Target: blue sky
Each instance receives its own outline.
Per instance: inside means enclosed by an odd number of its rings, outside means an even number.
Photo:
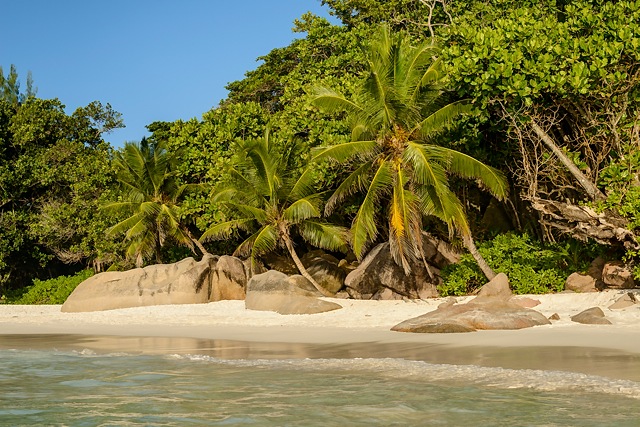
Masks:
[[[0,63],[6,75],[11,64],[15,64],[24,86],[28,70],[32,72],[38,98],[59,98],[67,107],[68,113],[95,100],[110,104],[123,115],[127,127],[105,136],[115,146],[121,146],[124,141],[138,140],[147,133],[144,126],[155,120],[169,121],[199,117],[226,97],[225,84],[243,78],[244,74],[258,66],[257,58],[274,48],[288,45],[292,40],[304,36],[290,32],[294,19],[309,11],[321,16],[329,17],[327,10],[319,0],[117,0],[5,0],[2,5],[2,24],[0,30]]]

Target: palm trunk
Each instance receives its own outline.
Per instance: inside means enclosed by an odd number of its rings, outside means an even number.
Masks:
[[[560,161],[569,171],[587,193],[592,200],[603,200],[607,198],[597,187],[594,183],[589,180],[575,164],[557,145],[549,135],[531,118],[531,125],[533,130],[543,142],[555,155]]]
[[[182,227],[183,231],[187,236],[198,248],[201,251],[202,255],[209,254],[209,253],[199,240],[194,238],[191,232],[185,227]]]
[[[481,270],[488,280],[492,280],[496,275],[496,274],[491,268],[479,252],[473,240],[472,236],[470,234],[462,236],[464,245],[471,254]]]
[[[293,244],[289,237],[285,235],[283,239],[288,250],[295,264],[303,277],[310,281],[315,288],[325,297],[334,297],[335,295],[331,293],[320,285],[317,282],[308,272],[297,255],[293,246]]]

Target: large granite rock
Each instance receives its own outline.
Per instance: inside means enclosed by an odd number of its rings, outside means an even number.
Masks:
[[[567,279],[565,285],[565,289],[570,291],[582,293],[593,292],[597,292],[597,282],[596,278],[588,274],[584,274],[576,272],[573,272]]]
[[[636,305],[638,301],[633,293],[630,292],[625,294],[619,298],[612,304],[608,308],[611,310],[618,310],[630,307]]]
[[[601,324],[610,325],[611,323],[607,318],[606,320],[605,315],[601,308],[597,307],[592,307],[581,312],[571,317],[571,321],[584,324]]]
[[[320,294],[307,279],[299,275],[288,276],[276,270],[270,270],[265,273],[253,276],[248,282],[245,303],[246,309],[265,311],[273,311],[283,314],[312,314],[325,312],[342,308],[339,304],[319,299]]]
[[[345,285],[349,294],[356,299],[379,299],[379,295],[388,289],[402,297],[415,298],[437,297],[437,286],[439,282],[439,268],[433,266],[429,267],[434,275],[433,280],[430,276],[422,262],[415,262],[411,264],[411,273],[407,275],[402,268],[396,264],[391,255],[388,243],[382,243],[372,249],[357,268],[348,274],[345,279]]]
[[[550,324],[549,320],[543,315],[537,311],[521,307],[513,302],[499,298],[481,297],[464,304],[457,304],[440,307],[434,311],[418,317],[407,320],[393,327],[392,331],[424,333],[443,333],[470,332],[478,330],[510,330],[526,328],[534,326]]]
[[[630,268],[620,261],[612,261],[606,263],[603,268],[602,275],[602,279],[607,288],[618,289],[630,289],[635,288],[635,283],[632,270]]]
[[[346,275],[345,269],[339,267],[340,261],[332,255],[328,254],[321,250],[316,250],[306,253],[301,257],[301,261],[309,273],[318,283],[321,286],[332,294],[335,294],[343,288]]]
[[[220,257],[214,267],[211,276],[210,292],[209,301],[234,300],[241,300],[245,298],[245,291],[247,283],[247,277],[243,261],[234,257],[225,255]]]
[[[91,277],[83,282],[75,289],[62,306],[62,312],[84,312],[153,305],[207,303],[209,299],[211,271],[219,258],[206,254],[199,263],[192,258],[187,258],[177,263],[153,265],[143,268],[138,268],[122,272],[104,272]]]
[[[596,292],[601,290],[605,287],[605,283],[603,281],[603,270],[605,263],[604,259],[598,256],[590,265],[585,275],[577,272],[571,274],[567,279],[565,285],[565,289],[568,290],[581,293],[592,292]]]
[[[481,288],[477,297],[465,304],[456,304],[454,300],[441,304],[436,310],[421,316],[407,320],[393,327],[392,331],[423,333],[452,333],[469,332],[480,330],[504,329],[508,330],[519,329],[540,325],[550,324],[549,320],[539,312],[523,307],[520,301],[513,297],[507,276],[501,273]]]
[[[510,299],[513,295],[512,290],[511,292],[508,276],[504,273],[498,273],[494,278],[480,288],[477,294],[477,298],[496,298],[504,300]]]

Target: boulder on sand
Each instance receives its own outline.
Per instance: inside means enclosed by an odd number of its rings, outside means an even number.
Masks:
[[[356,299],[378,299],[379,294],[388,289],[401,296],[409,298],[426,298],[438,296],[437,287],[439,280],[437,274],[440,269],[431,265],[430,269],[435,277],[431,278],[423,262],[411,262],[411,271],[408,275],[393,259],[390,250],[389,243],[381,243],[371,250],[356,269],[350,272],[345,279],[345,285],[349,294]]]
[[[610,325],[611,323],[607,318],[606,320],[605,315],[601,308],[597,307],[592,307],[581,312],[571,317],[571,321],[584,324],[601,324]]]
[[[265,311],[273,311],[283,314],[312,314],[325,312],[342,308],[339,304],[319,299],[320,294],[307,279],[299,275],[288,276],[276,270],[270,270],[264,273],[253,276],[248,282],[245,303],[246,309]]]
[[[91,277],[83,282],[75,289],[62,306],[62,312],[84,312],[153,305],[207,303],[209,300],[211,270],[219,258],[211,255],[205,255],[199,263],[192,258],[188,258],[173,264],[161,264],[138,268],[122,272],[104,272]]]
[[[475,299],[465,304],[456,304],[451,306],[439,308],[429,313],[403,322],[393,327],[392,331],[407,332],[432,333],[461,332],[471,332],[477,330],[509,330],[526,328],[534,326],[550,324],[549,320],[543,315],[537,311],[521,307],[512,302],[494,298]]]
[[[478,330],[509,330],[526,328],[534,326],[550,324],[549,320],[543,315],[537,311],[522,307],[519,303],[513,300],[507,276],[501,273],[483,287],[476,298],[465,304],[442,304],[435,310],[426,314],[405,321],[393,327],[392,331],[423,333],[445,333],[472,332]]]

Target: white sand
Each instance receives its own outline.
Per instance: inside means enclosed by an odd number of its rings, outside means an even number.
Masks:
[[[640,304],[620,310],[611,310],[606,308],[626,292],[609,290],[604,292],[580,294],[574,293],[529,296],[542,302],[535,309],[547,316],[558,313],[561,319],[550,325],[515,331],[484,331],[462,334],[413,334],[390,332],[390,328],[400,322],[434,310],[444,299],[409,301],[372,301],[328,299],[342,305],[342,309],[314,315],[282,315],[272,312],[245,310],[243,301],[225,301],[207,304],[140,307],[87,313],[62,313],[59,306],[26,306],[0,305],[0,334],[51,334],[55,333],[97,335],[180,337],[268,342],[307,343],[315,344],[376,342],[381,343],[419,343],[458,346],[496,346],[500,347],[555,346],[593,347],[619,350],[640,354]],[[572,322],[569,317],[593,306],[601,307],[613,325],[583,325]],[[463,303],[472,297],[458,298]],[[640,291],[634,291],[639,299]]]

